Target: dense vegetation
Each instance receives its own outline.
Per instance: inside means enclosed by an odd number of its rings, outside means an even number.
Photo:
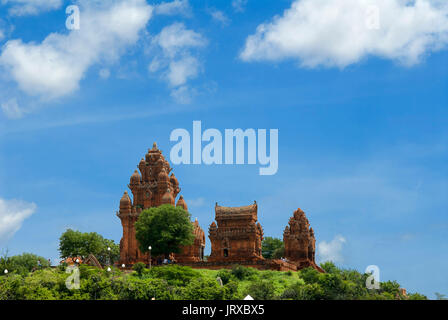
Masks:
[[[153,256],[163,255],[167,258],[170,253],[179,253],[181,246],[193,244],[194,238],[193,231],[193,227],[190,221],[190,214],[185,210],[179,206],[175,207],[171,205],[162,205],[158,207],[153,207],[142,211],[135,224],[136,236],[141,252],[147,252],[150,245]]]
[[[356,271],[337,268],[334,264],[328,262],[321,265],[328,273],[319,273],[313,269],[306,269],[296,272],[262,271],[235,265],[232,269],[214,270],[203,269],[199,270],[175,265],[155,267],[147,269],[140,265],[137,270],[124,272],[114,268],[110,272],[93,267],[80,265],[80,290],[68,290],[65,284],[68,275],[62,265],[57,268],[42,267],[37,270],[25,274],[14,271],[0,277],[0,300],[5,299],[123,299],[127,300],[154,299],[242,299],[248,294],[257,299],[282,299],[286,300],[305,299],[404,299],[399,293],[399,284],[394,281],[382,282],[380,290],[367,290],[365,284],[367,276]],[[422,294],[408,294],[408,299],[427,299]]]
[[[283,242],[281,239],[270,237],[264,237],[263,241],[262,242],[262,256],[267,259],[278,259],[284,256],[285,250]]]
[[[118,260],[120,253],[119,245],[112,240],[107,239],[95,232],[84,233],[79,231],[68,229],[61,236],[59,240],[59,247],[60,257],[64,259],[68,257],[80,257],[84,260],[89,254],[93,254],[101,264],[113,264],[113,262]]]

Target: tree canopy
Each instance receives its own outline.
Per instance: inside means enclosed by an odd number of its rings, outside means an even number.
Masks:
[[[61,258],[74,257],[79,256],[84,259],[90,254],[94,254],[101,264],[107,264],[108,262],[111,264],[119,258],[119,245],[112,240],[106,239],[97,233],[94,232],[86,233],[69,229],[60,236],[59,250]],[[109,252],[108,248],[112,248]]]
[[[267,259],[277,259],[283,256],[284,254],[284,245],[282,240],[277,238],[269,237],[265,237],[262,242],[262,256]]]
[[[25,253],[9,257],[5,253],[0,259],[0,272],[4,272],[5,268],[9,272],[14,272],[18,274],[26,275],[29,272],[40,267],[49,267],[50,265],[49,261],[45,258],[31,253]]]
[[[151,251],[154,256],[161,255],[167,256],[171,253],[180,253],[181,246],[190,245],[194,242],[193,226],[190,220],[190,214],[181,207],[175,207],[171,205],[163,205],[147,209],[142,212],[135,224],[136,236],[142,252],[148,252],[148,246],[152,247]]]

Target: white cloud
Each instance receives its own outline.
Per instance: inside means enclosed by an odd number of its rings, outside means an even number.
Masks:
[[[126,48],[136,43],[139,38],[139,33],[144,29],[152,14],[152,7],[147,4],[145,0],[128,0],[104,1],[100,3],[86,0],[80,0],[81,12],[81,30],[73,30],[66,34],[62,33],[53,33],[49,35],[40,43],[24,43],[21,39],[11,40],[5,44],[0,56],[0,66],[8,72],[10,79],[17,83],[18,88],[29,95],[39,97],[43,100],[55,99],[72,93],[78,89],[81,80],[90,66],[99,62],[105,63],[116,61]]]
[[[224,26],[229,24],[230,23],[230,19],[221,11],[216,9],[214,9],[210,11],[210,14],[214,20],[218,22]]]
[[[370,0],[296,0],[289,9],[285,10],[283,15],[274,17],[272,21],[258,26],[255,34],[248,37],[240,57],[246,61],[279,61],[285,59],[297,59],[302,67],[314,67],[321,66],[342,68],[370,56],[376,56],[397,61],[408,66],[419,63],[425,55],[443,48],[448,44],[448,3],[440,1],[416,0],[412,2],[405,0],[378,0],[374,2]],[[374,14],[377,8],[379,15]]]
[[[62,0],[1,0],[2,4],[6,5],[10,4],[11,6],[9,10],[9,14],[17,16],[34,15],[38,14],[42,12],[53,10],[60,8],[62,4]]]
[[[171,61],[169,65],[169,70],[167,74],[167,79],[168,77],[169,83],[173,86],[178,86],[182,85],[186,83],[188,79],[196,77],[198,73],[199,69],[199,63],[197,59],[191,56],[187,55],[177,60]]]
[[[23,201],[17,200],[5,200],[0,197],[0,243],[7,240],[13,236],[21,227],[24,220],[31,216],[35,211],[37,207],[34,203],[28,203]]]
[[[153,73],[161,71],[162,78],[166,80],[172,88],[171,96],[181,103],[189,103],[194,91],[185,85],[190,79],[196,78],[200,71],[202,66],[198,59],[193,53],[193,49],[204,47],[207,43],[206,39],[200,34],[192,30],[186,29],[185,25],[181,23],[175,23],[166,27],[153,39],[152,43],[153,47],[157,47],[162,53],[155,55],[148,67],[149,71]]]
[[[0,30],[0,41],[4,39],[5,35],[3,30],[1,28]]]
[[[238,12],[243,12],[245,10],[245,6],[246,6],[248,0],[233,0],[232,2],[232,6],[235,11]]]
[[[318,257],[321,262],[330,261],[337,263],[343,263],[343,257],[342,252],[343,247],[347,240],[341,235],[337,235],[330,242],[322,241],[318,244],[318,249],[317,251]]]
[[[196,89],[190,87],[186,85],[185,85],[171,89],[171,97],[175,99],[178,103],[183,104],[190,104],[197,93]]]
[[[5,102],[1,103],[1,108],[3,112],[6,116],[7,117],[11,119],[17,119],[22,117],[24,113],[24,112],[19,106],[17,102],[16,98],[11,98],[11,99]]]
[[[191,9],[188,0],[175,0],[171,2],[163,2],[159,4],[154,7],[154,14],[163,15],[181,15],[190,16],[191,14]]]
[[[187,49],[204,46],[206,42],[202,35],[192,30],[188,30],[183,23],[175,23],[171,25],[164,28],[155,38],[153,42],[159,45],[163,50],[166,55],[171,58],[186,51]]]

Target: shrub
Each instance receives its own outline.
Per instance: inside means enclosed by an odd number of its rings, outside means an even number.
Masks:
[[[238,282],[234,281],[230,281],[225,285],[224,286],[224,299],[229,300],[242,300],[243,297],[239,294],[238,289]]]
[[[119,292],[118,297],[119,299],[128,300],[150,300],[153,298],[157,300],[170,300],[174,299],[173,291],[166,281],[161,279],[139,279],[130,277],[123,281],[115,283]]]
[[[192,280],[182,291],[181,294],[181,299],[192,300],[220,300],[224,298],[225,289],[218,284],[218,282],[212,279],[202,278]]]
[[[219,270],[218,274],[217,272],[217,277],[220,277],[223,283],[223,285],[226,285],[231,280],[232,276],[232,275],[231,271],[226,269],[221,269],[223,270]]]
[[[313,268],[312,267],[308,267],[299,271],[300,273],[300,277],[307,283],[314,283],[318,281],[319,276],[319,272]]]
[[[232,275],[239,280],[245,280],[253,278],[258,274],[258,271],[257,270],[253,268],[249,268],[239,265],[234,265],[231,270]]]
[[[250,295],[256,300],[270,300],[274,299],[275,295],[275,288],[271,281],[263,280],[258,282],[254,282],[248,287],[247,292]]]
[[[149,270],[148,274],[151,278],[155,278],[162,279],[166,280],[168,284],[173,285],[183,286],[185,285],[194,279],[198,278],[202,275],[197,271],[190,267],[175,265],[170,265],[168,266],[160,266],[154,267]]]
[[[133,270],[137,272],[138,276],[142,276],[143,273],[146,267],[146,265],[144,263],[140,262],[137,263],[133,265]]]

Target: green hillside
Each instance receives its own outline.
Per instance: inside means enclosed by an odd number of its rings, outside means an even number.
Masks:
[[[356,271],[337,268],[334,264],[328,262],[321,265],[327,273],[320,273],[310,268],[295,272],[263,271],[235,265],[232,269],[215,270],[195,269],[175,265],[154,267],[149,270],[142,265],[135,267],[136,271],[124,271],[114,268],[109,271],[83,265],[79,266],[80,276],[80,288],[69,290],[66,285],[66,280],[70,275],[62,265],[57,268],[43,267],[32,272],[14,271],[0,275],[0,300],[19,299],[45,300],[50,299],[74,299],[95,300],[99,299],[146,300],[150,299],[165,300],[190,299],[194,300],[211,299],[225,300],[242,299],[248,294],[257,299],[305,300],[366,299],[427,299],[423,295],[416,293],[408,293],[406,297],[399,293],[400,285],[394,281],[382,282],[379,290],[366,290],[366,275]]]

